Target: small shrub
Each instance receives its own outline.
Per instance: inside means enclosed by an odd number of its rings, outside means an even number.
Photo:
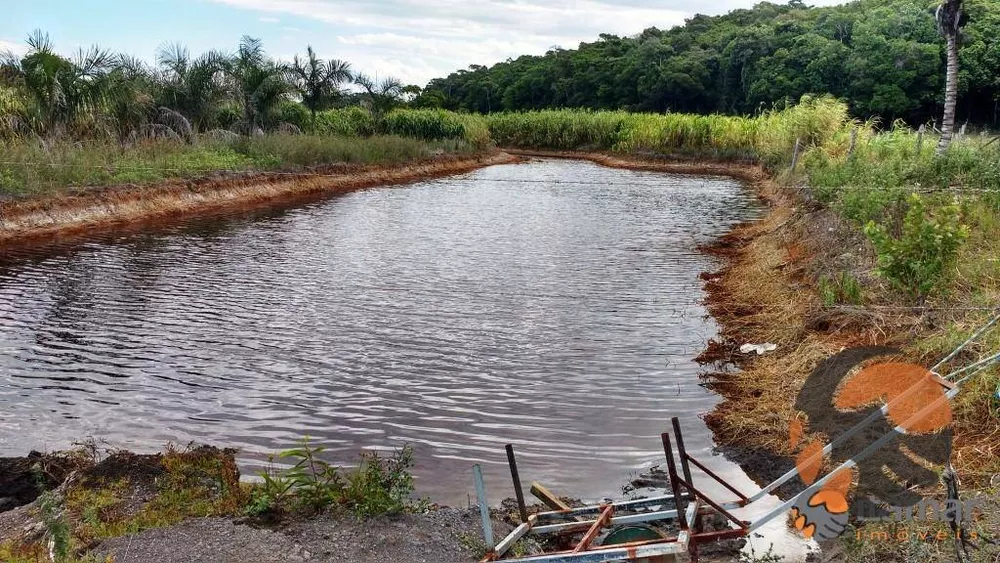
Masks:
[[[310,446],[308,437],[301,439],[300,447],[282,452],[279,457],[296,460],[295,465],[287,471],[285,476],[288,480],[298,502],[306,508],[318,510],[336,503],[341,498],[344,485],[339,474],[339,469],[318,458],[326,449],[321,446]]]
[[[268,457],[268,466],[259,474],[263,482],[251,490],[250,497],[245,513],[250,516],[260,516],[268,513],[280,511],[283,506],[292,493],[294,484],[291,478],[285,476],[279,471],[274,468],[274,455]]]
[[[783,557],[774,553],[774,547],[771,543],[766,552],[762,554],[758,554],[752,542],[750,542],[750,553],[742,552],[739,555],[739,563],[779,563],[785,560]]]
[[[409,471],[413,465],[413,449],[407,446],[394,452],[391,457],[380,457],[377,452],[367,452],[363,454],[361,464],[347,479],[344,502],[355,514],[361,517],[402,512],[408,505],[408,500],[414,489],[412,476]]]
[[[968,235],[968,228],[961,223],[959,206],[954,203],[943,205],[932,213],[918,194],[910,196],[901,231],[898,237],[892,236],[886,228],[871,221],[865,226],[865,231],[873,243],[878,256],[878,272],[898,288],[903,290],[913,297],[922,299],[927,296],[946,279],[957,257],[959,248]]]
[[[859,305],[862,301],[862,292],[861,287],[856,278],[845,272],[841,272],[839,280],[841,301],[853,305]]]
[[[311,115],[308,109],[300,103],[286,100],[279,105],[274,117],[278,124],[285,123],[293,125],[301,131],[311,131],[312,125],[312,120]]]
[[[303,510],[313,512],[332,507],[345,507],[360,517],[396,513],[412,508],[409,498],[413,491],[413,479],[410,473],[413,463],[413,451],[409,446],[396,450],[391,457],[382,457],[376,452],[363,453],[358,467],[352,470],[345,470],[320,459],[326,448],[311,445],[305,437],[297,448],[281,452],[277,457],[294,461],[294,465],[283,472],[274,469],[272,457],[267,469],[260,474],[264,482],[254,488],[245,511],[248,515],[257,516],[289,510]]]

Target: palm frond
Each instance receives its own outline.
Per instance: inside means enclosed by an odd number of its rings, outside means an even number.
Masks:
[[[157,52],[157,61],[160,66],[178,75],[184,75],[187,71],[190,61],[190,55],[187,47],[180,43],[168,43],[160,47]]]
[[[187,142],[192,143],[196,140],[193,128],[189,120],[180,113],[169,108],[165,107],[160,107],[157,119],[158,123],[168,126]]]
[[[123,54],[119,54],[111,65],[113,69],[121,73],[125,79],[132,81],[151,77],[151,71],[144,61],[136,57]]]
[[[73,62],[76,66],[81,76],[88,77],[93,77],[108,70],[115,59],[114,55],[109,51],[95,45],[86,50],[80,48],[77,53]]]
[[[353,79],[353,74],[350,63],[337,59],[332,59],[327,62],[326,75],[334,84],[338,84],[349,82]]]
[[[264,64],[266,58],[261,39],[246,35],[241,38],[238,50],[238,57],[241,63],[248,66],[259,66]]]
[[[33,53],[52,54],[54,51],[54,46],[48,34],[43,32],[39,29],[35,29],[28,37],[26,42],[30,49],[29,53]]]

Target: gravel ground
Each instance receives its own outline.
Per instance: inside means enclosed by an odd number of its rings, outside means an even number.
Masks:
[[[482,556],[468,547],[481,539],[478,514],[475,510],[442,509],[431,513],[402,515],[362,522],[352,518],[335,518],[325,517],[294,523],[280,530],[262,529],[217,518],[194,519],[173,527],[147,531],[133,536],[108,540],[91,553],[102,558],[110,554],[116,563],[193,563],[197,562],[232,563],[328,562],[347,563],[468,563]],[[506,534],[510,527],[494,522],[496,535]]]

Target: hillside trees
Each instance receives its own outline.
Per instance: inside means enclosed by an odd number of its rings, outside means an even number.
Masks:
[[[717,17],[698,15],[667,31],[652,27],[630,38],[604,34],[597,41],[582,43],[575,49],[552,49],[542,56],[523,56],[488,67],[475,65],[429,82],[415,105],[482,112],[563,107],[649,111],[755,113],[765,108],[780,107],[806,93],[828,93],[846,99],[855,117],[878,117],[884,125],[901,118],[915,125],[940,119],[946,72],[946,43],[938,33],[933,6],[921,0],[862,0],[848,4],[810,9],[799,2],[779,4],[764,2]],[[984,124],[1000,124],[1000,0],[965,0],[968,22],[957,51],[962,70],[958,74],[959,117]]]

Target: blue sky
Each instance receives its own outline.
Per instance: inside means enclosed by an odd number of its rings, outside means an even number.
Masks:
[[[262,38],[269,54],[288,60],[311,44],[322,58],[338,58],[350,61],[355,69],[380,76],[393,75],[408,83],[423,85],[430,79],[473,64],[491,64],[522,54],[541,54],[553,46],[573,48],[581,41],[594,41],[599,33],[635,34],[650,26],[669,28],[696,12],[714,14],[752,5],[755,0],[703,0],[695,4],[687,0],[554,0],[529,2],[521,0],[354,0],[4,0],[0,24],[0,49],[20,49],[26,36],[35,28],[48,32],[61,52],[69,53],[94,44],[117,51],[125,51],[153,63],[158,47],[169,42],[183,42],[194,54],[211,49],[233,50],[244,33]],[[820,0],[814,3],[830,4],[836,0]]]

